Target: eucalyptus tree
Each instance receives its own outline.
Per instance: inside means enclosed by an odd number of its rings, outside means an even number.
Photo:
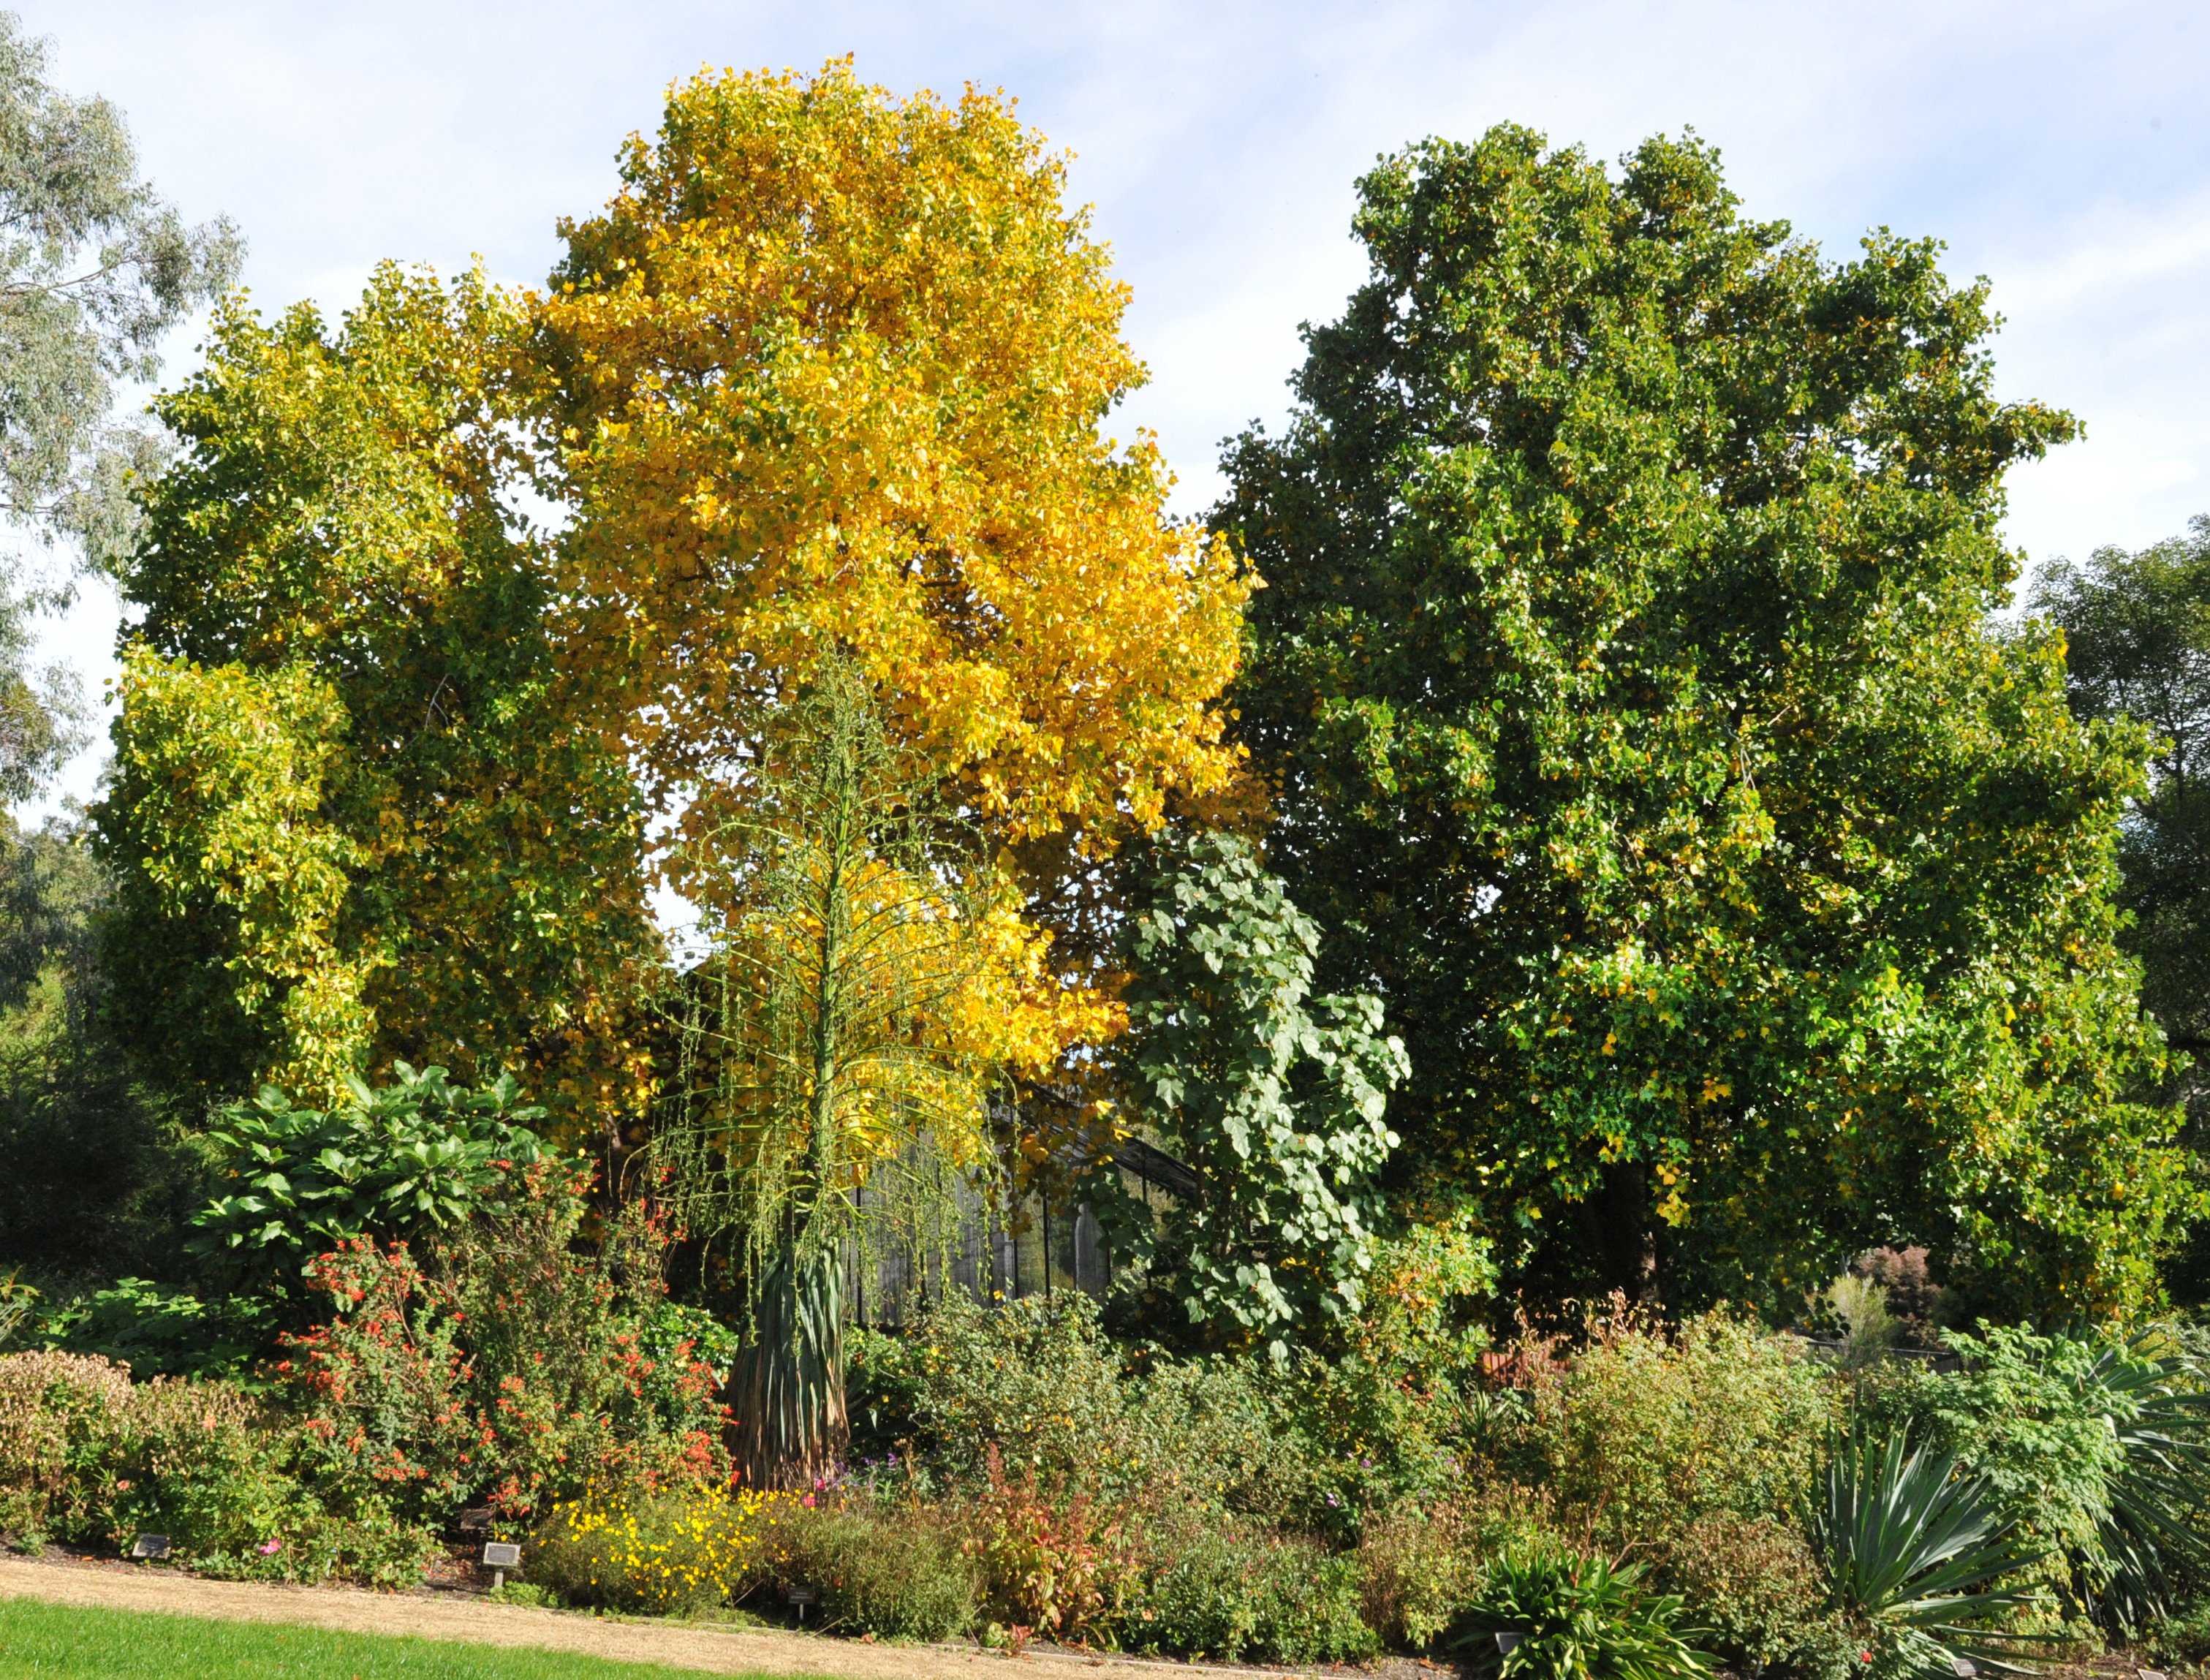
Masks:
[[[143,179],[124,115],[106,99],[66,94],[48,81],[49,43],[27,34],[14,14],[0,13],[0,516],[44,539],[75,538],[94,565],[107,563],[127,545],[136,522],[129,492],[133,480],[160,456],[149,433],[113,422],[118,386],[154,378],[166,335],[233,280],[243,248],[226,219],[192,227]],[[67,672],[31,673],[28,618],[68,595],[67,587],[10,592],[0,619],[0,798],[27,798],[79,743],[80,704]]]

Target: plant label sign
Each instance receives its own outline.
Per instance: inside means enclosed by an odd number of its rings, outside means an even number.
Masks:
[[[166,1559],[172,1550],[170,1537],[163,1534],[139,1533],[135,1538],[128,1555],[131,1559],[142,1561]]]
[[[498,1569],[511,1569],[519,1568],[521,1550],[518,1544],[491,1542],[485,1544],[482,1561],[485,1567]]]

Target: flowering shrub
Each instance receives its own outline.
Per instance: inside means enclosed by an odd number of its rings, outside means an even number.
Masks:
[[[94,1514],[94,1486],[82,1472],[100,1459],[100,1444],[131,1403],[131,1387],[127,1370],[100,1357],[56,1352],[38,1352],[0,1357],[0,1530],[20,1534],[68,1533],[82,1528]]]
[[[403,1243],[384,1250],[365,1238],[353,1238],[307,1263],[303,1274],[309,1290],[329,1296],[334,1314],[328,1322],[303,1334],[281,1338],[287,1355],[274,1367],[299,1411],[316,1483],[341,1502],[385,1502],[426,1521],[443,1522],[492,1476],[497,1435],[471,1402],[472,1366],[458,1345],[451,1290],[423,1275]]]
[[[558,1503],[537,1529],[525,1554],[524,1569],[532,1580],[572,1603],[657,1614],[731,1602],[752,1588],[774,1564],[770,1542],[777,1510],[793,1502],[794,1496],[696,1485],[663,1496],[638,1500],[622,1492],[595,1494]]]
[[[283,1340],[286,1357],[275,1367],[316,1451],[317,1482],[345,1500],[382,1499],[414,1519],[442,1523],[462,1505],[480,1501],[522,1526],[554,1501],[619,1483],[645,1493],[726,1478],[716,1369],[697,1356],[701,1342],[726,1344],[726,1332],[659,1296],[655,1232],[632,1232],[623,1255],[633,1281],[625,1298],[604,1263],[574,1254],[570,1243],[579,1217],[578,1182],[571,1169],[544,1162],[523,1173],[509,1215],[484,1220],[434,1250],[435,1276],[404,1247],[353,1239],[307,1264],[305,1281],[332,1306],[327,1323]]]

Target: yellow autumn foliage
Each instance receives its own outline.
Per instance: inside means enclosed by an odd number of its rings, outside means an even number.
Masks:
[[[992,834],[1008,843],[1067,834],[1078,857],[1158,822],[1171,797],[1212,795],[1235,775],[1214,703],[1235,670],[1246,583],[1221,544],[1165,517],[1168,479],[1151,438],[1119,449],[1099,426],[1144,372],[1118,334],[1127,297],[1081,213],[1064,205],[1065,164],[1001,98],[970,90],[951,105],[862,85],[842,61],[813,76],[705,75],[673,91],[657,142],[631,141],[620,191],[600,216],[567,227],[571,255],[540,309],[576,522],[565,550],[576,646],[604,649],[610,716],[655,789],[683,791],[682,834],[709,837],[744,795],[728,768],[825,650],[844,650],[873,682],[894,734],[934,762]]]

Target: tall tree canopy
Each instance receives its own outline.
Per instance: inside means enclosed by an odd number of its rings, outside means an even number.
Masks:
[[[206,1093],[247,1091],[265,1079],[329,1097],[356,1069],[436,1063],[477,1082],[514,1065],[557,1110],[636,1101],[643,1058],[626,1033],[630,965],[654,947],[642,897],[642,826],[626,766],[572,716],[550,622],[551,555],[501,499],[527,479],[515,448],[530,382],[515,374],[527,322],[517,301],[470,277],[451,286],[386,266],[335,332],[305,305],[268,325],[236,299],[218,315],[204,371],[157,405],[183,451],[147,493],[145,535],[120,573],[124,598],[141,611],[126,634],[114,784],[97,818],[118,885],[108,934],[118,1012],[166,1071]]]
[[[2171,1113],[2126,1100],[2161,1055],[2115,935],[2113,850],[2123,802],[2142,789],[2139,734],[2071,717],[2058,638],[1990,629],[2018,569],[1999,537],[2004,469],[2072,435],[2068,416],[1991,395],[1985,288],[1950,286],[1931,245],[1875,234],[1855,261],[1832,264],[1781,224],[1747,221],[1700,142],[1651,140],[1615,177],[1583,153],[1502,126],[1474,145],[1423,142],[1365,178],[1356,225],[1372,269],[1339,322],[1312,331],[1289,430],[1237,441],[1218,517],[1271,586],[1255,597],[1239,729],[1278,801],[1270,861],[1327,933],[1322,983],[1380,991],[1410,1052],[1411,1084],[1392,1112],[1407,1200],[1471,1204],[1539,1284],[1789,1302],[1869,1242],[1929,1242],[1985,1299],[2121,1311],[2153,1292],[2155,1254],[2186,1202]]]
[[[2033,606],[2063,630],[2074,710],[2085,719],[2131,719],[2152,731],[2150,780],[2122,820],[2120,844],[2121,903],[2134,918],[2121,941],[2143,962],[2143,1000],[2173,1046],[2192,1060],[2177,1081],[2189,1109],[2198,1172],[2210,1172],[2210,516],[2197,517],[2189,533],[2132,553],[2113,546],[2098,550],[2084,565],[2056,564],[2039,579]],[[2210,1227],[2200,1227],[2173,1286],[2195,1302],[2210,1296]]]
[[[847,648],[880,697],[892,736],[927,754],[999,847],[1018,848],[1036,913],[1066,925],[1082,907],[1090,859],[1157,821],[1170,796],[1217,791],[1234,771],[1212,704],[1234,670],[1243,586],[1221,544],[1163,517],[1168,476],[1148,437],[1119,449],[1099,426],[1144,371],[1118,335],[1128,294],[1064,195],[1065,164],[995,96],[895,99],[836,62],[814,76],[706,76],[674,90],[656,142],[634,142],[623,162],[624,188],[602,215],[568,227],[570,251],[541,312],[565,492],[576,508],[563,582],[578,612],[568,636],[602,677],[609,722],[661,812],[680,816],[671,873],[687,892],[710,896],[730,864],[713,846],[743,801],[750,745],[826,649]],[[1109,1025],[1081,984],[1060,991],[1070,1041]]]

